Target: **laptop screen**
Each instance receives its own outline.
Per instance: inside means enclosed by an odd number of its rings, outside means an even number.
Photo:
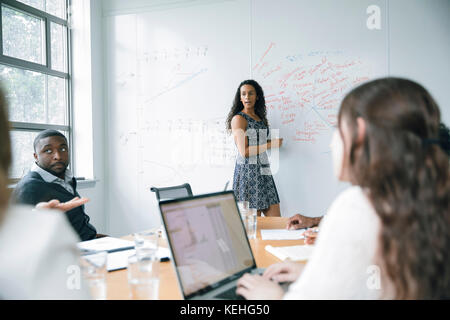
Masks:
[[[212,287],[221,282],[230,278],[234,275],[250,268],[256,267],[252,252],[237,207],[233,191],[214,194],[161,202],[160,207],[171,248],[176,269],[185,297]]]

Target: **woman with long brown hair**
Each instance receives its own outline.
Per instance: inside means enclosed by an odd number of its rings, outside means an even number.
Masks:
[[[321,224],[314,252],[304,269],[293,263],[277,264],[268,268],[263,277],[246,275],[239,280],[238,293],[249,299],[267,299],[272,298],[301,299],[306,298],[329,299],[450,299],[450,167],[444,139],[440,132],[440,110],[430,94],[420,85],[410,80],[395,78],[383,78],[366,83],[352,90],[343,100],[338,117],[339,129],[334,136],[332,149],[335,172],[340,180],[349,181],[353,186],[341,193],[333,203]],[[286,295],[277,284],[269,279],[280,281],[294,281]]]

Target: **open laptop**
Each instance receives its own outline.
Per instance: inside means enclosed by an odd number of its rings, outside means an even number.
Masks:
[[[262,274],[263,269],[258,269],[238,209],[233,190],[184,198],[161,201],[159,205],[162,218],[173,259],[172,260],[182,294],[185,299],[243,299],[236,295],[236,282],[245,273],[257,273]]]

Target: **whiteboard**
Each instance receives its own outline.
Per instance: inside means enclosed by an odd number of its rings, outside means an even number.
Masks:
[[[225,130],[225,119],[230,109],[237,87],[242,80],[253,78],[261,84],[265,91],[270,127],[278,130],[285,143],[279,153],[271,152],[271,163],[281,202],[282,216],[289,216],[298,212],[312,216],[322,215],[342,186],[333,178],[329,143],[340,101],[345,93],[354,85],[387,74],[386,30],[367,30],[367,6],[376,4],[383,12],[385,1],[347,0],[338,2],[333,0],[308,1],[292,0],[238,0],[234,1],[207,1],[201,5],[105,17],[108,81],[107,87],[109,179],[110,234],[124,234],[158,225],[160,220],[155,197],[149,190],[151,186],[162,187],[190,182],[194,194],[221,191],[228,180],[232,184],[236,149],[232,138]]]
[[[190,183],[194,194],[221,191],[232,178],[236,151],[232,138],[225,130],[225,119],[231,107],[234,94],[239,83],[250,75],[250,5],[244,0],[183,7],[170,10],[110,17],[106,18],[108,61],[109,137],[110,172],[121,172],[110,176],[109,189],[111,212],[111,233],[122,234],[155,226],[160,222],[155,194],[149,191],[151,186],[162,187]]]

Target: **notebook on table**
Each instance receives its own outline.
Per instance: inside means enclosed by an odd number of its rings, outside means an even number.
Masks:
[[[266,245],[264,249],[279,259],[283,261],[287,260],[296,261],[308,261],[312,254],[314,249],[314,245],[307,245],[285,246],[275,247],[270,245]]]
[[[128,257],[135,254],[135,245],[133,241],[111,237],[104,237],[96,239],[80,242],[76,245],[81,253],[85,253],[101,251],[107,251],[108,255],[107,260],[107,271],[114,271],[127,268]],[[160,260],[162,262],[170,260],[170,253],[168,249],[163,247],[159,247],[156,255]]]

